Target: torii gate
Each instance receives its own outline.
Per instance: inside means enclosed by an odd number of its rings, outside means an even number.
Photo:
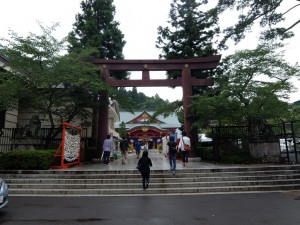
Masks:
[[[191,142],[196,144],[197,140],[192,140],[191,133],[192,122],[189,118],[190,111],[189,106],[192,102],[190,97],[192,96],[192,86],[212,86],[214,81],[210,78],[202,79],[196,79],[195,77],[191,77],[191,70],[202,70],[215,69],[221,59],[221,55],[216,55],[207,57],[188,59],[149,60],[125,60],[103,59],[89,59],[88,61],[100,67],[100,76],[105,80],[108,85],[116,87],[140,87],[167,86],[171,87],[182,86],[183,92],[184,120],[184,126],[187,136],[191,137]],[[99,113],[98,117],[100,121],[98,122],[98,131],[97,148],[100,149],[103,141],[109,133],[107,123],[108,125],[108,103],[106,107],[99,107]],[[110,71],[142,71],[142,80],[118,80],[110,76]],[[174,70],[181,70],[182,77],[178,77],[177,79],[167,79],[163,80],[157,79],[150,79],[150,71],[171,71]],[[101,93],[101,102],[108,102],[108,95]],[[192,153],[195,152],[195,145],[192,145]],[[105,126],[100,126],[99,124],[105,124]]]

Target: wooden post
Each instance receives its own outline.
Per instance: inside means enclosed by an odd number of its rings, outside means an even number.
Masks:
[[[188,137],[190,137],[192,124],[190,117],[190,106],[192,102],[191,100],[192,92],[191,76],[191,72],[187,64],[186,63],[182,71],[182,81],[183,97],[184,115],[184,128],[186,132]]]
[[[108,94],[106,91],[102,91],[104,92],[99,93],[99,97],[98,102],[99,100],[98,117],[98,121],[97,125],[98,129],[97,147],[96,152],[97,152],[97,156],[96,157],[100,158],[102,154],[102,146],[103,142],[106,138],[109,132],[108,127],[108,111],[109,99]],[[103,77],[105,81],[107,81],[109,76],[109,72],[106,66],[103,66],[103,68],[101,71],[101,77]]]
[[[191,144],[191,150],[190,154],[191,158],[196,156],[197,134],[195,136],[195,129],[192,129],[192,125],[193,121],[191,115],[190,106],[192,102],[191,98],[192,94],[192,93],[191,71],[188,64],[185,64],[183,69],[182,72],[182,80],[183,96],[184,116],[184,128],[186,132],[188,137],[190,138]]]

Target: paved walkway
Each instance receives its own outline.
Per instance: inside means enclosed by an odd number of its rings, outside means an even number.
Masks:
[[[102,162],[86,163],[79,166],[70,167],[66,170],[98,170],[102,171],[112,170],[110,171],[117,170],[136,170],[136,166],[139,159],[136,157],[135,153],[127,154],[127,159],[125,164],[122,164],[122,159],[117,159],[110,161],[109,166],[104,166]],[[176,166],[176,170],[181,170],[197,168],[215,168],[242,167],[247,165],[231,165],[225,164],[227,165],[205,162],[201,161],[200,158],[190,158],[187,166],[183,166],[182,160],[177,160]],[[170,168],[168,158],[163,155],[165,154],[159,153],[157,149],[149,149],[148,152],[153,164],[151,170],[169,170]],[[254,166],[259,166],[257,165],[251,165]]]

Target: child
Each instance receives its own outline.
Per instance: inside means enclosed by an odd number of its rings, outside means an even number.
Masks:
[[[143,187],[144,191],[149,186],[150,168],[152,166],[152,162],[150,158],[148,156],[148,151],[144,151],[141,158],[139,159],[138,163],[140,172],[141,172]]]

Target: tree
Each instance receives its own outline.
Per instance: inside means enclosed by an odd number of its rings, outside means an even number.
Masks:
[[[228,39],[233,39],[237,44],[241,39],[245,38],[246,33],[251,31],[253,26],[258,23],[261,28],[262,28],[260,38],[265,41],[274,39],[278,38],[283,39],[292,37],[293,35],[292,29],[300,23],[300,20],[298,20],[293,23],[286,26],[282,25],[282,23],[288,15],[294,11],[296,7],[300,6],[300,4],[295,4],[287,9],[283,6],[287,5],[288,1],[278,0],[271,1],[267,0],[258,1],[254,0],[244,1],[229,1],[219,0],[217,8],[221,16],[221,14],[230,10],[233,11],[235,8],[235,11],[238,15],[237,23],[231,26],[227,27],[224,31],[225,36],[219,45],[224,47]],[[291,2],[288,3],[292,4]]]
[[[82,13],[77,13],[75,22],[73,25],[73,30],[69,33],[68,38],[70,45],[68,46],[69,52],[89,52],[88,56],[104,59],[123,59],[123,48],[125,44],[124,35],[118,27],[120,22],[114,21],[115,7],[113,4],[113,0],[82,0],[81,5]],[[128,73],[123,71],[119,72],[112,72],[110,75],[119,79],[128,79]],[[121,96],[117,94],[109,96],[109,97]],[[124,98],[119,102],[123,105]]]
[[[69,52],[80,52],[86,49],[92,48],[95,50],[91,52],[90,56],[103,59],[123,59],[123,48],[126,42],[124,40],[124,36],[119,28],[118,29],[119,23],[116,21],[114,21],[115,10],[115,6],[113,4],[113,0],[82,0],[81,5],[82,13],[78,13],[76,16],[76,21],[73,25],[73,31],[70,32],[68,36],[69,46]],[[116,78],[123,79],[127,77],[127,73],[112,73]]]
[[[123,138],[127,137],[127,134],[126,125],[124,121],[123,120],[120,124],[119,133],[120,137]]]
[[[94,107],[93,105],[92,96],[100,91],[108,89],[106,85],[98,76],[96,72],[97,68],[90,64],[82,61],[80,55],[73,54],[63,55],[66,51],[66,39],[58,41],[51,35],[59,24],[55,24],[51,27],[47,27],[40,25],[42,31],[41,35],[30,33],[26,38],[20,37],[16,32],[11,32],[11,40],[2,39],[3,43],[0,46],[0,55],[4,56],[7,60],[7,72],[1,74],[1,88],[11,91],[5,93],[12,96],[14,101],[19,100],[18,104],[22,105],[35,110],[38,115],[50,122],[53,131],[56,125],[62,121],[69,122],[76,118],[85,119],[90,116],[86,108]],[[10,107],[17,107],[17,104],[12,105],[6,104],[6,108]],[[55,134],[50,132],[48,139]],[[11,84],[16,81],[15,85]]]
[[[13,76],[7,71],[1,68],[0,71],[0,111],[5,111],[13,109],[17,106],[19,100],[19,96],[21,96],[23,92],[22,89],[24,88],[23,84],[17,77]]]
[[[218,16],[216,8],[214,8],[205,12],[201,11],[200,7],[208,2],[204,0],[200,1],[192,0],[173,0],[169,15],[170,19],[169,23],[171,27],[158,27],[158,38],[155,46],[163,51],[159,56],[160,58],[171,59],[184,59],[210,56],[216,54],[217,50],[214,45],[215,41],[214,37],[220,32],[218,24]],[[195,73],[194,70],[192,75],[200,78],[207,77],[207,73]],[[168,78],[177,78],[181,73],[169,72],[168,74]]]
[[[197,119],[199,126],[206,126],[209,120],[218,120],[221,125],[247,125],[250,119],[255,117],[268,121],[280,121],[290,117],[289,104],[283,100],[288,98],[289,93],[293,90],[293,86],[290,80],[292,77],[299,73],[299,65],[292,66],[283,60],[283,52],[278,51],[278,47],[282,47],[282,45],[276,44],[272,45],[268,44],[263,44],[252,50],[243,50],[236,53],[225,58],[219,68],[215,79],[216,83],[216,87],[212,89],[204,96],[197,96],[193,102],[193,114]]]
[[[68,38],[70,43],[69,48],[69,52],[80,52],[92,49],[90,52],[90,57],[94,57],[104,59],[123,59],[123,48],[125,44],[124,36],[118,27],[120,23],[114,21],[115,7],[113,4],[113,0],[82,0],[81,5],[82,13],[77,13],[75,22],[73,25],[73,30],[69,33]],[[96,143],[97,142],[98,147],[100,146],[99,135],[99,124],[98,120],[100,116],[98,114],[102,110],[98,108],[93,108],[92,136]],[[101,103],[108,104],[108,99],[102,99],[107,97],[107,93],[97,93],[93,98],[96,104],[94,105],[100,105]],[[120,97],[122,99],[116,99],[124,108],[129,105],[127,99],[117,93],[113,94],[111,93],[109,98]],[[119,79],[127,79],[128,75],[127,72],[120,71],[122,72],[112,72],[110,75]]]

